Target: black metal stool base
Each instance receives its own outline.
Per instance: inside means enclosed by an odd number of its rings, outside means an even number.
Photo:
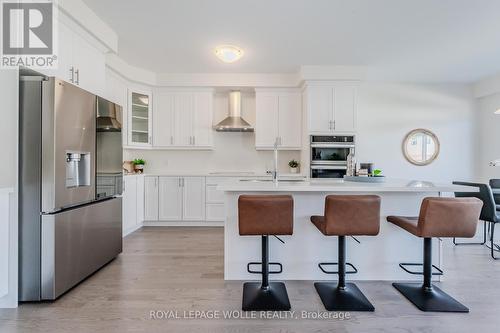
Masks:
[[[242,311],[289,311],[291,307],[286,288],[284,283],[278,282],[270,282],[268,288],[262,288],[262,284],[259,282],[245,282],[243,288],[243,294]]]
[[[336,283],[322,282],[316,282],[314,285],[327,311],[374,311],[374,307],[354,283],[346,283],[345,289],[339,289]]]
[[[420,310],[422,311],[435,312],[469,312],[469,309],[447,294],[437,287],[433,285],[431,290],[425,290],[421,283],[393,283],[393,286]]]

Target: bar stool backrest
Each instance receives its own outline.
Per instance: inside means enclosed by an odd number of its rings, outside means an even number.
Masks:
[[[483,221],[493,222],[494,223],[499,222],[496,213],[496,208],[494,199],[492,191],[490,187],[486,184],[468,182],[454,181],[453,184],[458,185],[462,185],[476,187],[479,189],[479,192],[455,192],[455,197],[474,197],[480,199],[483,203],[483,207],[479,219]]]
[[[489,184],[491,188],[496,190],[500,190],[500,179],[490,179],[489,182]],[[495,202],[496,205],[500,205],[500,193],[493,193],[494,198]]]
[[[473,198],[452,198],[428,197],[423,200],[421,207],[417,226],[420,231],[421,237],[472,237],[475,235],[482,205],[481,199]]]
[[[293,235],[293,197],[289,195],[241,195],[238,200],[238,212],[239,234],[242,235]]]
[[[326,231],[328,235],[378,235],[380,227],[380,197],[376,195],[328,195],[325,200],[325,211],[324,215],[326,223]]]

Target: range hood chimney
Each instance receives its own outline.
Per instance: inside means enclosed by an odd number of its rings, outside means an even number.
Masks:
[[[253,132],[254,128],[247,122],[241,117],[241,91],[231,91],[229,94],[229,115],[223,120],[213,127],[217,132]]]

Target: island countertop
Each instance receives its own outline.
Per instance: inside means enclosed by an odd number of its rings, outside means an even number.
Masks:
[[[295,181],[280,181],[276,184],[268,180],[230,181],[220,184],[217,189],[226,192],[366,192],[370,193],[393,192],[410,192],[414,193],[439,192],[477,192],[477,188],[466,186],[415,180],[389,179],[382,183],[369,183],[348,181],[340,180],[317,180]]]

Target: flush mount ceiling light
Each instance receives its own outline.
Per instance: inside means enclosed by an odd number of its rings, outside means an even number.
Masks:
[[[500,109],[499,109],[495,111],[494,114],[500,115]]]
[[[215,55],[222,61],[226,63],[233,63],[240,59],[243,55],[244,53],[242,49],[238,47],[231,45],[220,45],[222,46],[217,46],[215,49]]]

